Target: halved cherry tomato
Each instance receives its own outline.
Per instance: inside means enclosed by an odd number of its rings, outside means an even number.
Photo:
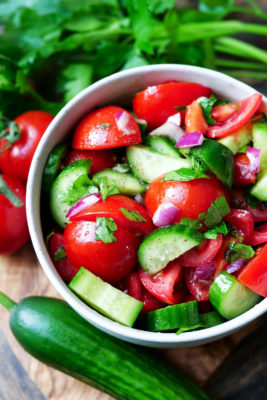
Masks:
[[[212,108],[211,115],[212,118],[218,123],[223,123],[225,122],[235,114],[238,109],[239,109],[240,105],[236,103],[229,103],[227,104],[219,105]]]
[[[21,133],[20,138],[12,145],[10,149],[0,154],[0,170],[6,174],[20,180],[25,183],[27,182],[28,173],[34,153],[42,136],[53,119],[53,115],[43,111],[30,111],[20,115],[13,121],[17,123]],[[8,141],[5,139],[0,139],[0,148]]]
[[[248,240],[248,244],[254,246],[262,244],[267,242],[267,223],[264,223],[256,228],[256,229],[253,233],[249,241]]]
[[[249,211],[238,209],[231,209],[230,213],[225,217],[225,220],[237,231],[238,235],[242,236],[244,240],[244,243],[248,243],[250,240],[253,234],[254,230],[254,222],[252,217]]]
[[[196,267],[202,264],[205,264],[213,260],[216,255],[220,249],[222,242],[222,234],[219,234],[217,239],[213,239],[205,240],[198,246],[188,251],[178,258],[182,266],[187,267]]]
[[[134,234],[120,227],[113,233],[117,240],[107,244],[100,240],[95,239],[96,222],[82,221],[80,222],[74,222],[67,225],[64,232],[64,245],[67,256],[74,267],[80,267],[82,266],[109,283],[114,284],[129,274],[137,262],[137,251],[141,240]]]
[[[250,119],[260,106],[262,101],[262,96],[258,93],[256,93],[236,103],[239,105],[239,108],[236,112],[231,118],[221,125],[213,125],[209,126],[208,132],[207,136],[211,138],[215,138],[227,136],[238,129],[243,125],[250,120]]]
[[[170,82],[148,87],[136,95],[133,100],[133,110],[138,117],[147,121],[149,130],[155,129],[166,122],[167,118],[178,112],[174,107],[180,107],[187,106],[192,103],[192,101],[202,96],[211,97],[211,90],[204,86],[196,83],[186,82]]]
[[[90,176],[92,176],[99,171],[108,168],[113,168],[116,162],[116,158],[111,151],[107,150],[72,150],[67,156],[64,160],[63,164],[65,166],[73,162],[77,161],[81,159],[91,159],[92,161],[90,172]]]
[[[262,247],[251,260],[247,263],[238,276],[238,280],[243,284],[255,292],[262,296],[267,297],[267,266],[266,268],[267,262],[267,243],[263,248]]]
[[[201,132],[204,136],[208,130],[208,125],[204,117],[202,109],[199,103],[195,100],[187,107],[185,115],[185,123],[186,133],[199,132]]]
[[[215,258],[216,269],[215,270],[214,279],[227,267],[228,263],[228,262],[226,259],[226,251],[228,247],[229,242],[238,242],[238,240],[236,238],[232,237],[224,237],[223,240],[223,242],[219,252],[218,253]]]
[[[231,190],[231,205],[236,208],[247,209],[245,210],[249,211],[255,223],[256,222],[260,222],[267,221],[267,209],[263,207],[262,203],[258,200],[258,207],[254,208],[250,207],[247,202],[242,191],[238,189],[235,188]]]
[[[153,276],[151,276],[147,273],[140,267],[138,268],[138,272],[141,282],[146,289],[154,296],[158,299],[165,303],[174,305],[182,302],[185,294],[182,286],[182,282],[183,270],[180,264],[175,260],[168,264],[162,271]]]
[[[209,289],[211,285],[212,281],[202,281],[197,278],[196,272],[196,268],[186,268],[185,271],[185,279],[187,287],[189,291],[194,297],[197,301],[207,301],[209,298]]]
[[[256,173],[251,171],[251,164],[249,159],[246,154],[242,153],[239,153],[234,156],[234,185],[242,187],[247,186],[255,183],[256,177]]]
[[[145,195],[145,205],[151,217],[152,217],[161,203],[170,202],[180,209],[180,215],[174,223],[178,223],[182,217],[197,219],[200,213],[206,212],[213,202],[220,197],[224,195],[228,201],[228,195],[224,186],[213,176],[211,174],[209,179],[203,178],[183,182],[177,181],[162,181],[162,176],[159,177],[152,181],[149,186]]]
[[[80,267],[75,267],[72,265],[67,257],[65,257],[57,261],[55,260],[55,256],[58,251],[62,248],[64,248],[64,240],[63,233],[55,232],[49,240],[49,253],[53,263],[57,271],[63,280],[67,282],[70,282],[78,271]]]
[[[10,254],[20,249],[25,244],[29,237],[26,215],[25,202],[26,188],[20,181],[4,174],[0,176],[4,183],[0,186],[6,185],[21,202],[16,205],[11,202],[1,191],[0,196],[0,254]]]
[[[95,204],[87,209],[77,214],[70,218],[71,221],[95,221],[97,217],[105,217],[109,218],[112,217],[117,224],[122,227],[133,232],[144,234],[148,234],[152,231],[154,227],[146,209],[134,200],[126,196],[120,195],[114,195],[109,197],[104,201],[100,201]],[[136,222],[126,218],[121,209],[124,209],[137,212],[146,220],[143,222]]]
[[[138,124],[130,113],[122,108],[117,106],[108,106],[95,110],[82,119],[75,130],[72,143],[73,148],[79,150],[94,150],[114,148],[124,146],[136,144],[143,142]]]

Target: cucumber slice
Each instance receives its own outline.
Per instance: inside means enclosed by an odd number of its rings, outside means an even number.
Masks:
[[[230,274],[225,271],[223,271],[215,280],[212,284],[209,291],[209,300],[220,314],[227,319],[231,319],[236,317],[247,311],[260,301],[261,297],[257,294],[239,282],[234,276]]]
[[[190,152],[193,156],[198,158],[204,162],[208,167],[213,174],[224,184],[229,187],[231,187],[233,182],[233,169],[234,161],[232,152],[228,148],[217,141],[213,139],[204,139],[202,146],[192,148]]]
[[[235,154],[252,140],[252,127],[251,123],[247,123],[242,127],[238,130],[229,135],[222,138],[217,141],[222,144],[231,150],[232,153]]]
[[[194,247],[200,244],[203,239],[203,235],[191,228],[181,224],[157,228],[144,239],[139,248],[138,253],[139,262],[144,271],[152,275],[160,271],[171,261],[177,258],[184,253]]]
[[[219,325],[225,321],[220,314],[215,311],[210,311],[212,312],[204,313],[199,315],[200,324],[201,324],[203,328],[207,328]]]
[[[50,195],[50,208],[52,216],[57,223],[64,229],[68,221],[66,215],[72,205],[65,202],[65,195],[68,190],[72,188],[73,184],[78,177],[84,174],[88,175],[90,170],[91,162],[93,162],[89,159],[82,159],[74,162],[66,166],[57,177],[54,181],[51,188]]]
[[[256,182],[252,187],[250,191],[251,194],[259,200],[263,201],[267,201],[267,171],[262,174],[259,175]]]
[[[124,173],[112,170],[113,169],[105,169],[95,174],[92,179],[97,186],[97,179],[101,177],[106,177],[108,185],[111,185],[113,181],[116,185],[120,193],[126,195],[133,196],[137,194],[144,193],[146,190],[146,185],[142,183],[136,178],[131,174],[126,172]]]
[[[51,188],[53,182],[60,170],[61,162],[66,153],[67,149],[67,145],[65,144],[57,144],[53,149],[49,155],[46,164],[44,168],[42,180],[42,193],[48,195],[49,195]]]
[[[177,157],[181,158],[181,157],[178,150],[174,147],[175,145],[175,141],[170,141],[172,140],[163,137],[157,136],[148,136],[145,141],[145,144],[149,146],[153,149],[160,153],[162,153],[171,157]]]
[[[143,303],[124,293],[112,286],[82,267],[69,284],[70,289],[93,308],[109,318],[121,324],[132,327],[140,312],[143,306]]]
[[[263,123],[255,123],[253,126],[252,132],[253,142],[253,147],[258,148],[261,150],[260,159],[260,173],[264,173],[267,172],[267,123],[261,122]]]
[[[130,166],[135,176],[145,182],[150,182],[159,176],[164,174],[170,171],[182,168],[191,168],[191,161],[187,159],[177,158],[168,156],[160,153],[146,146],[142,145],[136,145],[134,146],[130,146],[126,148],[126,155]]]
[[[153,311],[143,315],[142,320],[142,324],[145,329],[152,332],[161,331],[167,331],[177,329],[182,327],[186,327],[195,326],[199,324],[199,319],[198,306],[197,301],[192,301],[185,303],[179,304],[172,306],[168,306],[164,308]]]

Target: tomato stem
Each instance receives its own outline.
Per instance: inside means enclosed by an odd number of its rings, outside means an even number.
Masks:
[[[6,295],[2,292],[0,290],[0,304],[4,306],[7,310],[11,311],[17,303],[16,303],[12,300]]]
[[[6,183],[2,176],[0,174],[0,194],[2,194],[16,207],[20,207],[24,204],[19,198],[9,187]]]
[[[10,149],[12,145],[13,144],[20,139],[21,135],[21,132],[16,122],[8,120],[7,118],[3,117],[2,116],[1,120],[5,125],[5,129],[3,129],[0,133],[0,139],[2,139],[6,140],[2,146],[0,146],[0,154],[1,154]]]

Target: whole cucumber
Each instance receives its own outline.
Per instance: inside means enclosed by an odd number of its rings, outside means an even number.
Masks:
[[[146,350],[118,340],[98,330],[83,319],[64,302],[57,299],[41,297],[32,297],[26,298],[17,304],[0,292],[0,302],[11,311],[10,322],[11,329],[18,342],[32,355],[44,363],[78,379],[120,400],[206,400],[210,399],[207,395],[185,376]]]

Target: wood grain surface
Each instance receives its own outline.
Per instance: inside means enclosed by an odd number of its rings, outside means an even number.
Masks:
[[[12,350],[31,380],[39,387],[46,399],[53,400],[106,400],[111,399],[111,397],[46,366],[42,364],[27,354],[16,341],[10,331],[8,321],[9,317],[9,313],[1,307],[0,316],[0,326]],[[0,257],[1,278],[0,283],[0,290],[3,291],[14,300],[18,301],[24,297],[34,295],[41,295],[59,297],[56,291],[49,282],[37,261],[33,249],[29,243],[23,249],[14,255]],[[257,321],[249,326],[228,337],[217,342],[192,348],[182,349],[157,350],[160,356],[177,367],[202,386],[237,344],[243,338],[256,327]],[[0,395],[1,400],[9,399],[8,395],[15,391],[11,373],[8,377],[2,375],[0,369],[0,386],[8,379],[9,385],[5,385],[5,394],[6,398]],[[10,368],[9,359],[6,354],[6,348],[0,341],[0,357],[2,370],[6,368]],[[29,396],[24,399],[39,400],[38,397]],[[16,397],[9,397],[13,400],[17,400]]]

